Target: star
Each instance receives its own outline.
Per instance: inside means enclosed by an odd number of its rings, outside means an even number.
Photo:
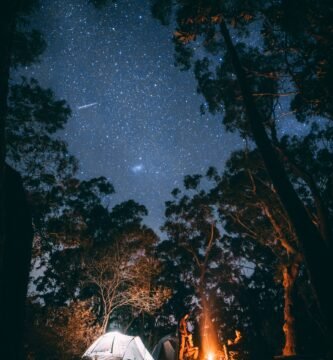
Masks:
[[[141,164],[137,164],[139,165],[135,165],[131,168],[132,172],[136,174],[142,172],[144,170],[144,166]]]

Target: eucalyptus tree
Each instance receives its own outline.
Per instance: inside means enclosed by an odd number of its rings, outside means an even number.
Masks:
[[[294,308],[294,298],[295,286],[303,260],[303,255],[299,248],[298,242],[289,220],[281,205],[257,151],[252,152],[240,152],[234,153],[227,163],[225,171],[216,188],[212,190],[212,195],[215,199],[219,199],[219,210],[224,221],[226,231],[231,235],[231,242],[233,236],[240,238],[245,243],[249,241],[250,245],[243,244],[244,256],[248,261],[256,264],[257,258],[253,250],[252,242],[258,242],[261,246],[268,247],[275,259],[276,267],[274,271],[277,275],[284,288],[284,320],[283,329],[285,336],[285,342],[282,353],[286,356],[296,355],[296,336]]]
[[[163,304],[168,298],[170,294],[170,290],[162,286],[156,285],[156,278],[160,271],[160,266],[159,262],[152,252],[152,247],[156,246],[156,235],[149,229],[142,228],[135,231],[124,234],[110,247],[101,249],[97,249],[94,255],[89,254],[83,267],[83,283],[94,297],[100,309],[101,333],[108,331],[110,320],[120,310],[126,309],[131,316],[137,317],[141,314],[153,315]],[[123,326],[124,326],[124,319],[120,319]],[[126,318],[125,314],[121,314]]]
[[[332,93],[330,84],[332,36],[329,23],[333,10],[326,0],[314,3],[307,1],[302,7],[301,15],[293,26],[289,26],[292,14],[298,9],[296,3],[252,1],[248,2],[220,1],[185,1],[157,0],[152,2],[153,14],[165,24],[172,23],[175,27],[174,36],[177,62],[186,70],[193,65],[198,84],[198,91],[202,93],[206,100],[205,108],[212,112],[220,112],[224,114],[223,121],[228,129],[239,129],[243,135],[253,139],[259,150],[268,173],[300,242],[313,286],[329,330],[328,336],[332,338],[333,311],[331,305],[333,298],[327,287],[332,277],[332,269],[329,264],[332,258],[331,242],[327,243],[307,212],[303,203],[290,181],[284,165],[274,145],[275,117],[282,116],[276,110],[286,96],[294,96],[288,104],[297,114],[299,119],[315,114],[329,117]],[[314,93],[311,84],[321,87],[320,91]],[[289,49],[293,49],[296,45],[296,53],[290,53]],[[316,96],[320,94],[320,102]]]
[[[162,305],[169,295],[169,290],[164,286],[156,284],[156,278],[160,271],[160,266],[155,254],[155,250],[158,238],[152,230],[142,224],[143,218],[147,213],[146,208],[131,200],[116,205],[110,210],[107,204],[103,204],[103,198],[109,194],[112,187],[105,179],[101,178],[83,182],[77,182],[69,194],[63,193],[64,202],[60,214],[52,217],[48,223],[48,232],[52,240],[52,246],[49,250],[44,265],[44,272],[35,280],[36,290],[35,297],[43,300],[48,308],[61,311],[62,307],[69,303],[77,301],[88,300],[91,308],[94,313],[101,332],[107,331],[114,318],[118,317],[118,323],[125,328],[128,321],[133,322],[139,315],[144,314],[152,315]]]
[[[221,344],[218,338],[219,329],[223,326],[225,320],[221,314],[221,308],[228,308],[231,303],[237,302],[233,295],[233,289],[238,286],[237,282],[241,281],[238,267],[234,264],[232,254],[224,249],[220,226],[218,222],[215,204],[211,202],[207,193],[204,189],[204,185],[200,184],[201,178],[200,174],[184,177],[185,190],[174,189],[172,193],[174,199],[166,202],[166,208],[165,212],[166,220],[161,230],[166,234],[166,239],[158,246],[158,253],[164,266],[161,279],[166,284],[173,289],[173,294],[165,309],[164,316],[175,316],[177,320],[187,311],[193,312],[199,325],[201,346],[205,351],[208,347],[215,348]],[[219,309],[215,306],[219,302]]]
[[[275,272],[284,289],[284,320],[283,329],[285,336],[285,343],[283,349],[283,355],[291,355],[297,353],[297,326],[295,319],[298,311],[296,303],[297,293],[301,293],[300,289],[308,286],[304,272],[306,265],[303,258],[303,252],[289,219],[279,200],[274,187],[268,175],[261,158],[257,150],[247,150],[236,152],[232,154],[221,177],[217,173],[213,168],[208,171],[208,176],[216,181],[216,186],[211,191],[211,197],[219,202],[219,208],[226,231],[230,234],[230,243],[238,241],[244,257],[249,261],[256,263],[258,259],[253,242],[257,242],[260,247],[266,247],[275,258]],[[328,159],[332,158],[332,148],[330,143],[325,141],[331,132],[326,129],[313,129],[309,134],[303,137],[284,137],[281,142],[286,159],[287,167],[291,179],[313,222],[323,234],[329,226],[332,215],[331,207],[332,197],[329,193],[331,178],[331,163]],[[308,303],[308,307],[316,305],[314,296],[302,300]],[[309,185],[316,189],[317,197],[312,197],[313,193]],[[323,319],[319,317],[317,321],[324,323]],[[327,214],[321,214],[327,209]]]

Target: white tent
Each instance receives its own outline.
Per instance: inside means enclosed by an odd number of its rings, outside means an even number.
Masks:
[[[82,358],[85,360],[154,360],[138,336],[129,336],[122,334],[118,332],[110,332],[105,334],[100,337],[87,349]]]

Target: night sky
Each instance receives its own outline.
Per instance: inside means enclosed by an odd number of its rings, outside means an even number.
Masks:
[[[148,0],[123,0],[98,10],[84,0],[44,0],[40,11],[34,17],[33,24],[44,33],[48,46],[40,63],[23,71],[25,75],[37,78],[43,86],[51,87],[59,98],[65,99],[71,107],[73,114],[62,135],[68,143],[70,150],[80,161],[80,178],[88,178],[105,175],[113,184],[116,190],[111,206],[128,199],[133,199],[145,205],[150,212],[146,223],[157,230],[163,222],[164,202],[169,199],[171,190],[175,187],[181,186],[184,175],[205,172],[210,165],[222,168],[231,151],[241,145],[242,140],[235,135],[225,133],[221,123],[221,116],[200,115],[199,106],[205,100],[196,93],[196,83],[192,72],[182,72],[174,66],[172,29],[164,27],[156,20],[151,17]]]

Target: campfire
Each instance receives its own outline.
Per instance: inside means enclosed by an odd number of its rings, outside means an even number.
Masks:
[[[209,310],[210,308],[207,303],[207,301],[204,301],[204,308],[202,321],[201,334],[201,347],[200,351],[201,355],[201,360],[239,360],[239,346],[242,341],[242,336],[240,330],[235,330],[235,337],[232,339],[228,339],[223,345],[219,340],[215,326],[212,320],[211,321],[212,317]]]
[[[237,349],[242,337],[240,331],[236,330],[234,339],[228,339],[226,344],[221,345],[217,335],[217,333],[209,311],[206,307],[202,315],[200,332],[201,338],[201,344],[200,348],[193,345],[192,334],[187,329],[186,323],[189,316],[187,313],[180,321],[180,331],[181,337],[180,345],[179,360],[196,360],[200,357],[200,360],[234,360],[238,359],[238,355],[239,353]]]
[[[201,358],[204,360],[218,360],[221,358],[221,354],[219,342],[216,330],[213,321],[212,323],[210,312],[208,306],[206,306],[203,311],[200,333],[201,333],[201,346],[200,351],[202,355]]]

